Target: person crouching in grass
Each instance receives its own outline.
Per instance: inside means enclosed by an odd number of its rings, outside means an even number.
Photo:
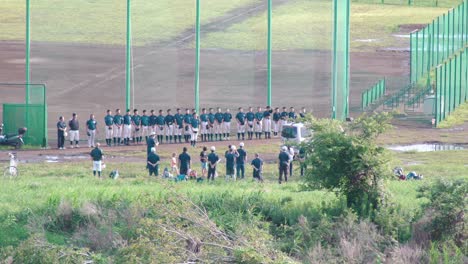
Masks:
[[[100,147],[100,143],[97,143],[95,148],[90,152],[90,155],[93,161],[93,175],[96,176],[96,172],[98,173],[98,177],[101,178],[102,166],[103,153],[101,149],[98,147]]]
[[[156,176],[160,175],[159,174],[159,166],[160,158],[156,153],[156,148],[152,147],[150,153],[148,156],[147,161],[147,167],[149,171],[149,176],[152,176],[153,174]]]

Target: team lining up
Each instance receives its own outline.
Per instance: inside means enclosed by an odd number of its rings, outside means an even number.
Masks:
[[[125,115],[121,115],[120,109],[116,109],[114,116],[111,110],[107,110],[107,114],[104,118],[105,127],[106,146],[129,145],[131,141],[136,144],[140,143],[151,135],[155,135],[159,144],[168,143],[182,143],[182,137],[186,143],[190,142],[193,147],[197,144],[199,134],[202,142],[231,140],[231,123],[234,118],[237,124],[237,140],[252,140],[255,134],[255,139],[261,139],[263,135],[265,139],[271,139],[272,133],[274,137],[280,135],[283,125],[287,122],[297,120],[298,114],[293,107],[287,108],[283,106],[282,111],[277,107],[273,109],[268,105],[263,112],[260,106],[255,113],[253,107],[249,107],[246,113],[242,107],[238,107],[238,113],[234,117],[228,107],[224,112],[218,107],[215,113],[214,108],[203,108],[199,116],[194,109],[185,109],[185,114],[181,113],[182,109],[178,108],[173,116],[171,108],[165,111],[159,109],[158,114],[152,109],[149,116],[144,109],[141,116],[136,108],[132,113],[128,108]],[[97,123],[92,114],[86,124],[88,137],[93,139],[88,141],[89,147],[94,147],[95,135]],[[72,135],[74,135],[73,122],[77,122],[75,113],[73,119],[69,121],[70,133],[70,141],[73,145]],[[299,113],[299,117],[305,117],[307,110],[303,107]],[[65,128],[58,126],[59,132]]]

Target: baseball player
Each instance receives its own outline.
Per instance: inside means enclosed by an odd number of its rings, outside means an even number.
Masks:
[[[120,113],[120,109],[116,109],[115,114],[115,115],[113,118],[113,125],[114,123],[113,132],[113,137],[114,147],[115,145],[119,145],[122,143],[121,141],[123,129],[123,118]]]
[[[263,130],[262,129],[262,125],[264,113],[262,112],[262,108],[260,107],[258,107],[258,110],[256,114],[255,112],[255,131],[256,137],[257,139],[261,139]]]
[[[223,137],[228,140],[230,139],[231,125],[232,115],[229,108],[227,108],[226,111],[223,116],[223,121],[224,131]]]
[[[141,136],[145,138],[145,143],[148,140],[149,134],[150,133],[149,128],[149,116],[145,113],[148,111],[144,110],[142,111],[143,115],[141,117],[141,128],[142,126]]]
[[[190,126],[191,136],[191,146],[194,147],[196,146],[197,139],[199,130],[200,121],[196,112],[194,112],[192,117]]]
[[[184,138],[186,143],[188,143],[190,139],[191,135],[190,127],[192,122],[192,118],[193,118],[190,112],[190,109],[186,109],[186,112],[183,118],[184,124]]]
[[[209,133],[210,141],[213,141],[214,134],[215,118],[214,109],[210,107],[208,116],[209,126]]]
[[[278,133],[280,130],[281,115],[280,111],[278,107],[276,107],[274,112],[273,115],[273,132],[275,137],[278,136]]]
[[[248,135],[248,139],[251,140],[253,139],[254,127],[255,115],[252,107],[249,107],[249,111],[246,114],[247,127]]]
[[[171,109],[167,109],[167,114],[165,118],[166,132],[166,142],[172,143],[172,139],[174,132],[174,121],[175,121],[174,117],[171,113]]]
[[[174,134],[174,139],[176,143],[177,140],[177,136],[179,140],[179,143],[182,143],[182,138],[183,122],[183,116],[180,112],[180,110],[181,109],[177,108],[176,113],[174,116],[176,122],[176,126]]]
[[[285,125],[287,121],[289,113],[288,114],[287,109],[286,107],[282,107],[281,118],[280,127],[279,132],[282,132],[282,128],[284,124]]]
[[[75,142],[75,147],[78,148],[79,148],[79,124],[78,117],[76,113],[74,113],[72,114],[72,118],[73,119],[69,120],[68,126],[70,130],[69,129],[69,133],[70,145],[72,149],[73,147],[73,142]]]
[[[113,131],[113,124],[114,126],[113,118],[111,110],[107,110],[107,114],[104,119],[105,124],[106,126],[105,133],[106,141],[106,145],[110,147],[112,143]],[[115,137],[114,139],[114,145],[115,143]]]
[[[238,140],[240,140],[242,135],[242,140],[246,139],[245,138],[245,123],[246,119],[245,114],[242,107],[239,107],[239,111],[236,115],[237,127],[237,136]]]
[[[297,119],[297,115],[295,111],[294,107],[290,107],[290,112],[288,114],[289,119],[293,119],[293,120]]]
[[[153,110],[150,111],[151,115],[149,116],[150,136],[152,132],[155,132],[156,134],[156,129],[155,129],[156,124],[156,120],[157,116],[155,115],[155,111]]]
[[[207,108],[202,108],[202,114],[200,115],[201,127],[200,131],[201,135],[201,141],[207,141],[208,135],[208,127],[209,129],[208,120],[208,115],[206,109]]]
[[[218,107],[217,112],[215,115],[215,122],[214,127],[215,137],[217,141],[219,135],[219,140],[222,140],[223,126],[224,115],[221,111],[221,108],[219,108]]]
[[[141,132],[141,117],[139,114],[137,109],[134,109],[134,113],[131,120],[133,131],[133,141],[134,145],[135,143],[139,144],[140,143],[142,139]]]
[[[93,114],[91,114],[90,117],[90,119],[86,121],[88,140],[88,147],[95,147],[95,139],[96,135],[97,123]]]
[[[271,117],[272,111],[269,105],[268,107],[267,105],[266,109],[263,114],[263,127],[265,134],[265,139],[271,139]]]
[[[163,142],[164,134],[165,122],[165,118],[163,114],[163,110],[159,110],[158,112],[159,114],[156,118],[156,129],[157,141],[161,143]],[[168,137],[166,137],[166,142],[168,142]]]
[[[300,117],[303,118],[305,118],[307,114],[306,108],[304,107],[303,106],[300,113]]]
[[[129,145],[130,144],[130,140],[132,129],[132,117],[130,113],[130,109],[127,109],[126,115],[124,115],[123,120],[123,142],[125,145]]]

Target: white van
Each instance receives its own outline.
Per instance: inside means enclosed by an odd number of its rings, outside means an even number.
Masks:
[[[310,130],[302,123],[285,123],[287,124],[283,125],[281,135],[283,144],[292,143],[294,143],[298,144],[306,140],[312,136],[312,134]]]

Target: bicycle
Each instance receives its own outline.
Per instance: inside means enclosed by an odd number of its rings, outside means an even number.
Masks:
[[[9,166],[5,167],[3,173],[4,179],[8,178],[10,179],[17,178],[19,175],[18,166],[17,168],[18,161],[15,153],[8,153],[8,154],[10,158],[10,162]]]

